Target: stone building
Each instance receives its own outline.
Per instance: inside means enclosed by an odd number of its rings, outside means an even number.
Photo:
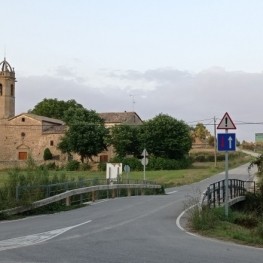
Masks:
[[[0,168],[6,168],[14,166],[23,166],[30,154],[36,162],[43,163],[44,149],[49,148],[55,158],[61,161],[66,159],[66,155],[61,155],[60,151],[56,147],[61,137],[64,133],[65,125],[61,120],[53,119],[32,114],[25,113],[15,116],[15,82],[16,84],[15,71],[5,59],[0,64]]]
[[[25,165],[27,159],[31,156],[39,164],[44,163],[44,152],[46,148],[49,148],[54,158],[58,165],[64,164],[68,159],[67,155],[58,150],[57,146],[61,138],[64,134],[66,126],[63,121],[27,113],[23,113],[15,116],[15,101],[16,81],[14,67],[13,69],[5,59],[0,64],[0,169],[16,166],[21,167]],[[123,112],[121,113],[100,113],[100,117],[104,119],[106,128],[110,128],[114,125],[125,124],[134,124],[138,125],[143,123],[139,116],[134,112]],[[114,155],[114,151],[113,147],[109,147],[107,151],[102,152],[98,156],[94,157],[94,162],[109,161]],[[74,155],[74,159],[78,159],[78,156]]]

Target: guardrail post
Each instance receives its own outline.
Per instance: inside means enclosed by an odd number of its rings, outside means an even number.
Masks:
[[[115,189],[112,189],[112,198],[115,198],[116,193],[115,195]]]
[[[71,199],[69,195],[67,198],[66,196],[66,206],[70,206],[71,204]]]
[[[232,189],[233,191],[232,179],[228,180],[230,181],[230,197],[232,200],[233,194]],[[235,185],[235,180],[234,183]]]
[[[19,199],[19,185],[17,185],[16,188],[16,201],[20,200]]]
[[[127,196],[130,197],[131,195],[131,189],[129,187],[127,190]]]
[[[142,188],[141,191],[141,193],[142,197],[145,193],[145,191],[143,190],[146,190]]]
[[[96,191],[92,191],[92,202],[95,202],[96,200]]]
[[[207,190],[207,194],[208,206],[210,209],[211,199],[211,194],[210,187],[208,187]]]

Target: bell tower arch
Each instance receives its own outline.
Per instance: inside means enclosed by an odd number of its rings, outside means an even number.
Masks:
[[[15,83],[16,81],[15,76],[15,72],[14,70],[6,60],[6,58],[3,59],[5,60],[0,63],[0,119],[6,119],[15,116]]]

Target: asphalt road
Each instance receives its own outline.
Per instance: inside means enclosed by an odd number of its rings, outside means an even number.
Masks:
[[[243,246],[192,235],[181,229],[183,223],[177,218],[187,206],[211,183],[224,178],[224,172],[204,181],[191,185],[167,189],[167,195],[161,196],[144,196],[110,199],[76,210],[49,215],[31,217],[16,221],[0,222],[0,262],[22,262],[26,263],[37,262],[89,262],[93,263],[102,262],[122,263],[127,262],[143,262],[156,263],[164,262],[189,263],[193,262],[212,263],[220,262],[225,263],[240,262],[238,263],[262,262],[263,249]],[[248,179],[247,165],[229,171],[229,178]]]

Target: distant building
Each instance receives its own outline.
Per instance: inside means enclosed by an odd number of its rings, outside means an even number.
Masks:
[[[255,143],[263,143],[263,133],[255,133]]]

